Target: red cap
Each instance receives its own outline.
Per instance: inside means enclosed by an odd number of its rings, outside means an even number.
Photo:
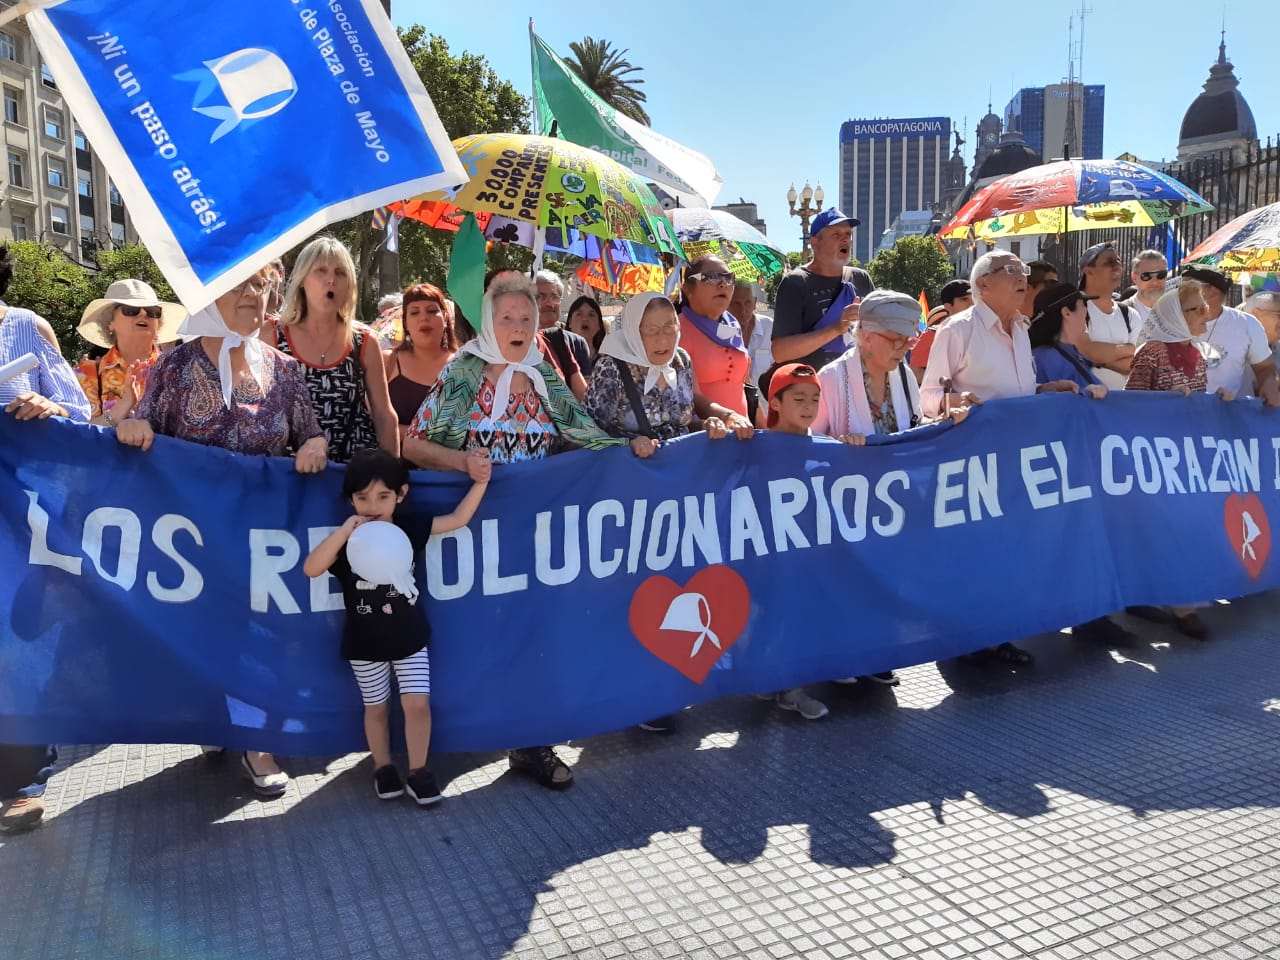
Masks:
[[[784,390],[793,385],[803,383],[810,383],[821,389],[816,370],[810,365],[802,363],[789,363],[779,367],[773,372],[769,381],[768,398],[769,402]],[[766,426],[770,428],[775,427],[778,419],[777,412],[770,408],[766,421]]]

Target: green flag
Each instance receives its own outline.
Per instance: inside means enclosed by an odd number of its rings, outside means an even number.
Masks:
[[[450,259],[447,281],[448,292],[473,329],[478,333],[480,329],[484,281],[486,269],[486,239],[479,227],[473,214],[468,212],[464,218],[456,236]]]
[[[539,134],[549,135],[554,121],[559,137],[569,141],[599,151],[680,200],[686,206],[709,207],[722,187],[723,180],[709,158],[659,134],[619,112],[596,94],[534,33],[531,21],[530,30],[534,100]]]

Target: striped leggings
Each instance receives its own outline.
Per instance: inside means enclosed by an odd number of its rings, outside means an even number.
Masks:
[[[428,651],[426,647],[406,658],[392,662],[378,661],[352,660],[350,664],[360,689],[364,706],[380,705],[387,702],[391,692],[391,675],[393,666],[400,695],[413,694],[430,695],[430,672]]]

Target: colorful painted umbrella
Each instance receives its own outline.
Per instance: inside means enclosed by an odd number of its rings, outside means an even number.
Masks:
[[[1183,263],[1195,262],[1215,265],[1234,273],[1266,274],[1280,272],[1280,203],[1274,203],[1251,211],[1230,221],[1212,234],[1185,257]]]
[[[978,191],[940,232],[942,238],[995,240],[1001,237],[1085,231],[1098,228],[1149,227],[1213,209],[1203,197],[1171,177],[1127,160],[1073,160],[1055,161],[1000,179]]]
[[[415,200],[440,201],[469,212],[495,214],[532,226],[572,228],[600,237],[625,239],[684,257],[684,252],[669,221],[648,186],[626,168],[596,151],[558,139],[515,134],[482,134],[457,139],[452,143],[471,178],[462,188],[425,194]]]
[[[709,253],[721,256],[736,275],[752,281],[761,280],[784,269],[783,253],[758,229],[728,212],[704,208],[678,207],[667,212],[675,226],[676,234],[684,246],[690,262]]]

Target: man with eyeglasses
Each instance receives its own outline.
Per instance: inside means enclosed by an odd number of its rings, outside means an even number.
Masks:
[[[1077,349],[1093,365],[1095,375],[1108,390],[1124,390],[1143,321],[1127,306],[1116,302],[1112,294],[1118,290],[1122,276],[1121,260],[1112,243],[1106,242],[1093,245],[1085,250],[1080,259],[1080,289],[1087,296],[1094,298],[1087,301],[1086,335],[1078,342]]]
[[[1217,267],[1197,265],[1183,269],[1182,276],[1200,281],[1204,286],[1202,293],[1210,312],[1205,333],[1195,339],[1205,345],[1207,368],[1207,392],[1212,394],[1223,388],[1234,392],[1237,397],[1255,395],[1262,398],[1267,406],[1280,406],[1280,386],[1275,365],[1272,361],[1272,349],[1263,326],[1255,316],[1227,306],[1226,301],[1232,282],[1230,275]]]
[[[1014,253],[997,249],[979,257],[972,270],[970,280],[975,306],[952,317],[937,331],[921,389],[922,406],[926,417],[938,417],[946,411],[993,399],[1030,395],[1039,392],[1079,392],[1072,381],[1053,381],[1038,386],[1028,333],[1028,319],[1021,311],[1029,270]]]
[[[1121,302],[1136,315],[1139,329],[1145,323],[1150,312],[1161,295],[1165,292],[1169,273],[1166,258],[1160,251],[1149,249],[1138,253],[1132,261],[1130,279],[1136,291],[1132,297]]]
[[[560,326],[561,306],[564,290],[563,280],[551,270],[541,270],[535,276],[536,296],[539,318],[539,341],[545,345],[547,358],[561,375],[567,385],[580,402],[584,402],[587,386],[586,377],[590,375],[593,363],[588,345],[583,337]]]
[[[772,344],[773,363],[801,362],[818,369],[840,356],[850,344],[845,337],[857,321],[860,300],[874,289],[874,282],[865,270],[849,266],[853,230],[860,222],[831,206],[813,218],[809,240],[813,258],[808,263],[791,271],[780,283],[776,294]]]

